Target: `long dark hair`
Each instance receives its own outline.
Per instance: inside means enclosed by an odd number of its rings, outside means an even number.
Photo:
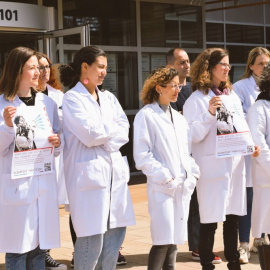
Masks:
[[[32,56],[36,55],[36,52],[29,48],[23,47],[18,47],[11,50],[8,56],[3,69],[3,73],[0,82],[0,94],[4,94],[4,96],[7,100],[12,101],[13,101],[17,94],[19,90],[19,86],[24,65]]]
[[[82,63],[87,63],[88,65],[92,65],[96,60],[97,57],[102,56],[106,57],[106,53],[103,50],[96,46],[87,46],[82,48],[75,54],[75,56],[73,62],[72,62],[67,65],[62,65],[59,67],[60,73],[60,79],[64,86],[68,86],[70,88],[74,87],[79,80],[80,80],[81,72],[81,67]]]

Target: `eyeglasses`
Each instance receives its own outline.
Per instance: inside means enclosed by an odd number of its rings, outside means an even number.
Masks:
[[[39,70],[40,72],[44,72],[46,68],[47,72],[51,67],[51,65],[47,65],[45,66],[39,66]]]
[[[217,64],[219,64],[224,68],[228,68],[229,70],[233,67],[232,66],[231,64],[228,64],[224,62],[220,62]]]
[[[168,83],[169,84],[161,85],[163,87],[169,86],[168,85],[172,87],[173,90],[181,90],[183,85],[182,84]]]

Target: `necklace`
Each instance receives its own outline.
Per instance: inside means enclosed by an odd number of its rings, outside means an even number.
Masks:
[[[21,100],[28,104],[31,100],[33,100],[34,97],[32,96],[30,97],[20,97]]]

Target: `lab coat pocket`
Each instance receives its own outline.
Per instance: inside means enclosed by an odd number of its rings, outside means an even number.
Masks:
[[[104,177],[103,170],[103,166],[101,160],[97,159],[96,159],[84,162],[76,162],[77,178],[77,187],[79,191],[95,190],[98,189],[106,188],[106,183]]]
[[[123,172],[122,170],[123,177],[128,184],[130,177],[130,172],[128,160],[127,161],[127,156],[123,156],[122,158],[123,162]]]
[[[161,189],[157,186],[156,188],[155,186],[155,198],[157,202],[161,202],[165,203],[168,200],[173,198],[173,195],[168,194],[164,192],[165,191]]]
[[[190,176],[184,181],[183,190],[183,195],[186,196],[191,196],[194,191],[196,185],[197,179],[195,178],[196,177]]]
[[[200,181],[214,182],[219,181],[225,180],[229,178],[228,167],[227,162],[227,158],[218,158],[217,159],[215,155],[211,155],[209,156],[205,156],[201,158],[199,163],[197,164],[199,165],[201,174],[200,175]]]
[[[25,178],[21,179],[11,179],[11,175],[9,174],[4,174],[2,177],[1,201],[2,204],[7,205],[26,205],[31,203],[38,198],[38,183],[37,179],[30,177]]]
[[[126,156],[123,156],[125,157],[119,155],[118,157],[113,160],[114,167],[114,171],[113,175],[114,177],[113,181],[116,182],[114,183],[120,185],[125,182],[126,183],[128,183],[130,176],[129,166],[128,161]]]

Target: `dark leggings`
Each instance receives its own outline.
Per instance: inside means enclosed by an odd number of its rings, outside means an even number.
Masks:
[[[76,242],[77,237],[74,229],[71,217],[71,215],[69,215],[69,223],[71,236],[73,244],[74,247]]]
[[[238,233],[238,216],[234,215],[226,215],[226,221],[223,222],[223,229],[224,251],[224,255],[228,262],[228,269],[233,270],[240,270],[239,257],[240,257],[239,253],[237,249]],[[215,232],[217,228],[217,223],[210,223],[204,224],[200,223],[200,229],[199,250],[202,268],[204,270],[209,270],[216,269],[212,262],[215,256],[213,252],[214,240]]]
[[[168,244],[170,245],[153,245],[150,251],[148,259],[148,270],[171,270],[175,269],[176,258],[177,254],[177,246],[172,244]]]

